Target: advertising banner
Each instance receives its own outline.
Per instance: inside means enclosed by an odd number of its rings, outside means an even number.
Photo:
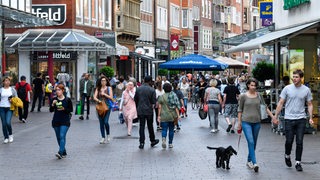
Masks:
[[[293,49],[289,50],[289,77],[292,77],[293,73],[293,71],[298,70],[296,69],[300,69],[304,71],[304,50],[302,49]]]
[[[272,18],[273,13],[272,2],[271,2],[261,1],[263,2],[259,2],[260,16],[260,18],[264,18],[265,19],[269,18],[273,19]]]
[[[179,49],[179,36],[177,35],[171,35],[170,42],[170,50],[173,51],[178,51]]]

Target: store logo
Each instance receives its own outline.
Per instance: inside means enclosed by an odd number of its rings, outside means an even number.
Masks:
[[[33,14],[38,17],[41,18],[53,21],[59,24],[56,25],[61,25],[65,23],[66,19],[66,4],[33,4],[32,7],[32,14]]]

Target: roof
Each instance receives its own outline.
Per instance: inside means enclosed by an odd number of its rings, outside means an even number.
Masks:
[[[72,29],[31,29],[26,31],[14,42],[10,46],[10,48],[16,48],[20,51],[80,51],[107,51],[107,54],[115,54],[115,49],[111,46],[100,40],[86,33],[82,30]]]

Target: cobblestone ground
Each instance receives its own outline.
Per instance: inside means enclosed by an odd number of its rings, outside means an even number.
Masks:
[[[58,150],[54,132],[51,126],[51,115],[46,106],[41,112],[30,113],[29,120],[26,124],[21,123],[14,117],[12,121],[14,134],[14,142],[9,144],[0,144],[0,179],[16,180],[21,179],[89,179],[110,179],[114,180],[133,179],[215,179],[319,179],[320,146],[319,135],[305,135],[303,158],[303,172],[298,172],[293,168],[286,168],[284,161],[284,146],[285,138],[272,132],[269,124],[263,124],[259,137],[256,151],[258,163],[260,167],[259,173],[255,173],[246,167],[247,147],[244,135],[242,135],[239,149],[237,144],[239,135],[235,134],[225,133],[226,123],[221,115],[219,125],[220,131],[215,134],[209,133],[209,120],[199,120],[196,110],[189,110],[189,117],[182,119],[181,131],[175,134],[172,149],[162,149],[161,144],[151,148],[148,140],[143,150],[138,149],[138,127],[133,128],[132,136],[128,138],[125,124],[120,124],[117,118],[118,112],[113,112],[110,119],[111,134],[112,138],[109,144],[99,144],[100,136],[98,120],[94,112],[90,116],[90,120],[78,120],[76,116],[72,117],[71,126],[67,135],[67,158],[58,160],[54,155]],[[238,152],[238,156],[231,156],[231,170],[215,169],[215,152],[207,149],[206,145],[215,146],[225,146],[232,145]],[[161,133],[156,131],[156,137],[161,139]],[[293,147],[293,156],[296,149]]]

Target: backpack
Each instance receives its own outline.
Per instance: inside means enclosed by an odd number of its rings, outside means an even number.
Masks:
[[[52,93],[52,84],[51,83],[47,83],[45,87],[45,93]]]
[[[22,87],[20,83],[19,82],[19,87],[17,91],[17,93],[18,97],[22,100],[26,100],[27,94],[26,87],[28,84],[29,83],[25,83],[24,87],[23,85]]]

